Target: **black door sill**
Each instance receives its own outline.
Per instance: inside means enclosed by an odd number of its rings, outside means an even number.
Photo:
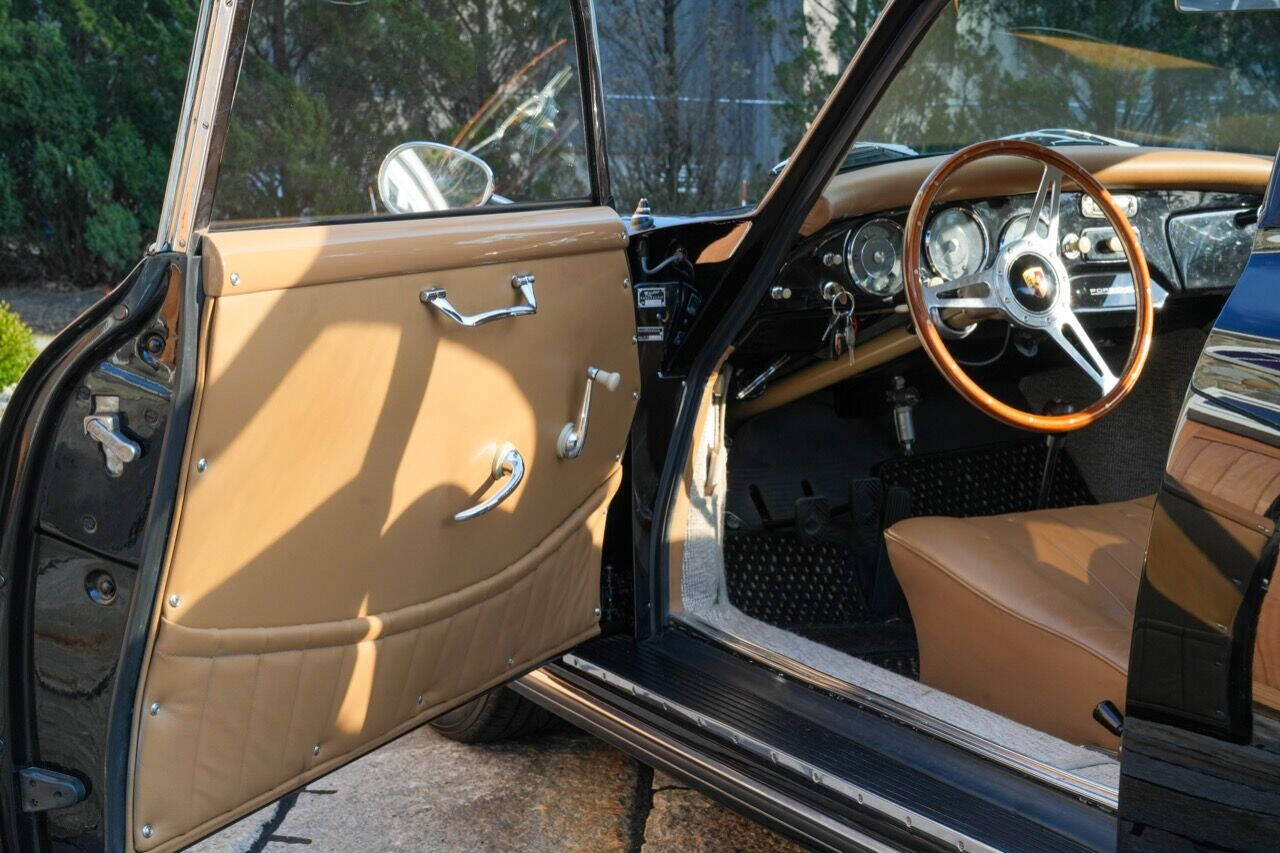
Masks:
[[[796,796],[818,796],[843,817],[878,833],[907,831],[914,845],[1054,851],[1115,849],[1116,825],[1113,814],[931,736],[741,658],[711,642],[679,630],[670,630],[642,644],[628,637],[612,637],[585,644],[553,669],[555,673],[614,703],[624,703],[647,717],[651,725],[677,737],[696,737],[754,772],[785,782]]]

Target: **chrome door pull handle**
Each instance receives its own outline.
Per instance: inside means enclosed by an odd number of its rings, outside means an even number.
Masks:
[[[520,485],[525,473],[525,463],[519,451],[511,445],[503,445],[496,453],[492,469],[494,481],[507,478],[503,486],[488,499],[455,514],[453,520],[459,522],[470,520],[488,513],[509,497]]]
[[[535,314],[537,310],[537,302],[534,287],[535,276],[531,274],[516,274],[511,281],[512,287],[520,292],[526,304],[491,310],[471,315],[465,315],[459,312],[448,299],[446,290],[442,288],[429,288],[420,292],[420,298],[422,302],[433,307],[462,326],[470,328],[501,319]]]

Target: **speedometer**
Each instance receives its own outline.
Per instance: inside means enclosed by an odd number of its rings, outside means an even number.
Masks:
[[[849,270],[857,286],[870,295],[885,298],[893,296],[902,289],[901,250],[903,243],[903,229],[896,223],[887,219],[872,219],[850,234],[846,247],[846,258]]]
[[[951,280],[978,272],[986,261],[988,248],[986,231],[981,222],[970,209],[963,207],[952,207],[939,212],[930,223],[925,235],[925,250],[927,259],[934,272],[945,280]]]

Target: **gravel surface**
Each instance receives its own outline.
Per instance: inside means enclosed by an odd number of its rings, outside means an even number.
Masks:
[[[83,290],[70,290],[40,287],[24,288],[0,287],[0,300],[8,303],[39,336],[49,337],[59,331],[105,294],[101,289]]]
[[[280,853],[303,846],[326,851],[394,850],[399,851],[639,851],[643,853],[674,853],[678,851],[760,851],[771,853],[799,853],[803,848],[722,807],[666,775],[652,771],[604,743],[567,727],[520,742],[470,747],[447,740],[425,726],[257,812],[190,849],[199,853]]]

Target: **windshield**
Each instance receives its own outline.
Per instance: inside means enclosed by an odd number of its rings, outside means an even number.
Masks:
[[[958,0],[947,5],[887,91],[859,135],[845,169],[909,156],[950,153],[979,140],[1014,136],[1042,144],[1132,144],[1274,154],[1280,136],[1280,15],[1263,13],[1231,14],[1190,14],[1177,11],[1172,0],[1085,0],[1069,3],[1052,0]]]

